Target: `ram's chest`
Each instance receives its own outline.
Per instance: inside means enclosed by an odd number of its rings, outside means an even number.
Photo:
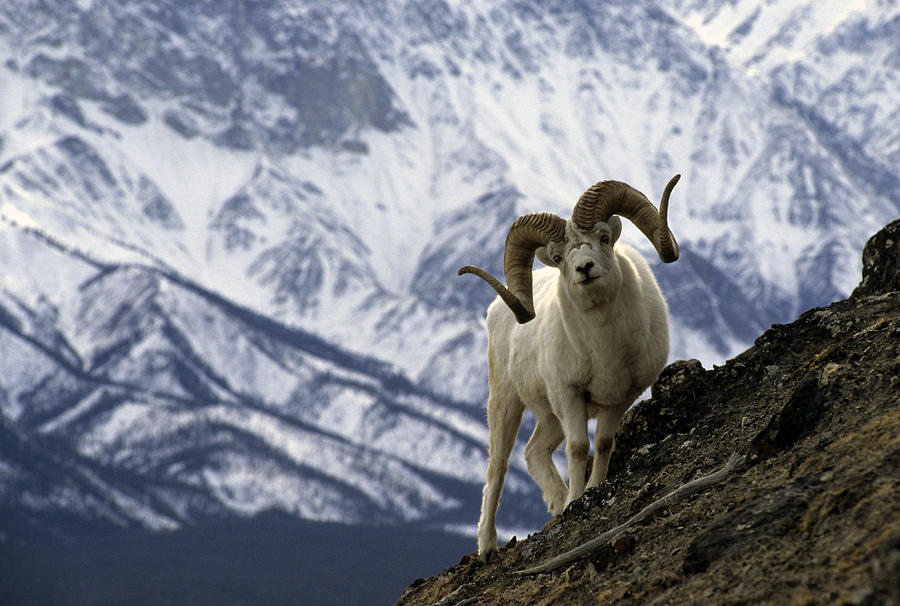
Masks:
[[[595,359],[590,366],[590,375],[581,385],[585,385],[586,401],[603,406],[616,406],[627,400],[634,387],[633,365],[624,363],[622,359],[613,360],[607,359]]]
[[[617,406],[628,400],[633,394],[640,373],[638,368],[639,354],[630,343],[617,342],[614,338],[604,343],[588,342],[572,349],[572,367],[574,371],[570,379],[571,384],[583,387],[587,401],[600,406]]]

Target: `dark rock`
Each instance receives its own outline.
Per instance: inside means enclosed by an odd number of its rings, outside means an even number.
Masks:
[[[633,550],[636,542],[634,536],[629,534],[623,534],[614,538],[611,542],[612,547],[617,554],[625,554]]]
[[[183,137],[187,139],[192,139],[200,134],[200,130],[194,123],[193,119],[185,113],[172,110],[167,110],[163,117],[164,123],[177,132]]]
[[[709,410],[706,400],[701,397],[711,386],[712,373],[705,371],[698,359],[676,361],[665,367],[651,389],[653,397],[638,403],[629,410],[623,421],[623,427],[628,426],[627,433],[623,430],[617,438],[616,448],[613,453],[613,459],[617,460],[624,456],[631,456],[634,451],[645,445],[658,443],[669,436],[680,433],[687,434]]]
[[[67,117],[80,126],[86,126],[86,120],[83,112],[77,100],[71,95],[64,93],[59,93],[51,97],[50,104],[53,110]]]
[[[242,151],[247,151],[253,149],[253,132],[240,123],[234,123],[223,131],[214,137],[213,141],[218,145]]]
[[[369,153],[369,149],[368,144],[364,141],[353,139],[346,139],[340,142],[340,148],[344,151],[361,155],[365,155]]]
[[[128,94],[121,94],[108,100],[101,105],[101,109],[124,123],[130,125],[140,125],[146,122],[148,118],[146,111]]]
[[[888,603],[893,604],[900,604],[900,533],[889,537],[881,544],[872,560],[873,580],[872,590],[867,596],[866,604]],[[881,598],[885,602],[879,602]]]
[[[768,458],[794,445],[799,439],[810,434],[821,417],[824,405],[818,378],[811,372],[799,384],[791,394],[786,404],[772,416],[768,424],[753,440],[750,450],[751,459]]]
[[[150,179],[142,175],[139,180],[135,199],[141,204],[143,214],[151,220],[168,229],[183,229],[184,225],[174,206]]]
[[[750,548],[764,537],[778,537],[790,532],[796,527],[805,508],[806,502],[802,481],[773,494],[766,494],[728,515],[699,534],[691,543],[686,553],[683,565],[684,574],[694,574],[706,572],[715,561],[737,555],[740,551]]]
[[[900,290],[900,218],[889,224],[869,239],[864,248],[862,258],[862,280],[851,296],[856,297],[883,293]]]

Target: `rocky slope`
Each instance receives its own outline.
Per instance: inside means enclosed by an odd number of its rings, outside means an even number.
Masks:
[[[589,491],[540,532],[506,545],[488,565],[470,554],[438,576],[414,581],[398,600],[401,605],[573,604],[614,602],[618,604],[895,604],[900,603],[900,223],[898,219],[870,239],[863,253],[863,280],[848,299],[807,311],[791,324],[771,326],[749,349],[719,367],[707,371],[696,361],[679,361],[667,367],[653,388],[653,397],[632,408],[623,423],[606,485]],[[516,574],[599,536],[687,482],[720,468],[734,452],[743,457],[738,467],[714,485],[691,496],[674,500],[574,561],[542,573]]]

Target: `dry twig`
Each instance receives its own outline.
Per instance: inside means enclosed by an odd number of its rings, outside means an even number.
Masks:
[[[644,519],[661,508],[668,506],[685,497],[702,491],[713,485],[722,481],[737,467],[744,461],[745,457],[734,453],[723,467],[716,471],[688,482],[652,503],[620,525],[603,533],[599,536],[534,567],[515,572],[519,575],[528,575],[551,571],[575,561],[587,555],[608,543],[621,533]]]

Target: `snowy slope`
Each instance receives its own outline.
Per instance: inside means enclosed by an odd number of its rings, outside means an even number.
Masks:
[[[673,314],[671,359],[695,357],[710,365],[741,351],[765,327],[847,294],[858,281],[861,245],[876,229],[900,214],[899,103],[900,6],[890,1],[849,3],[664,0],[658,3],[499,1],[202,3],[59,2],[11,2],[0,7],[0,403],[11,436],[39,435],[127,483],[114,491],[151,504],[139,518],[154,528],[183,523],[215,511],[253,512],[276,506],[313,519],[358,519],[366,511],[385,521],[430,520],[441,525],[474,518],[486,436],[481,409],[486,390],[484,308],[493,297],[482,282],[455,276],[457,267],[474,262],[499,274],[506,229],[523,212],[548,209],[567,217],[580,192],[604,177],[628,181],[656,201],[670,176],[682,173],[669,214],[683,257],[670,267],[652,262]],[[506,525],[543,519],[528,503],[535,492],[519,464],[506,489],[531,495]],[[654,260],[652,248],[632,226],[622,236]],[[7,483],[31,476],[19,460],[4,476]],[[87,504],[92,489],[71,488]]]
[[[89,517],[166,529],[230,512],[244,515],[279,508],[311,520],[381,523],[421,522],[436,525],[458,524],[461,510],[475,508],[487,433],[481,419],[459,404],[420,390],[381,362],[349,354],[315,337],[240,308],[195,285],[159,271],[137,266],[104,266],[47,246],[32,258],[60,268],[74,281],[58,285],[69,304],[61,309],[37,302],[34,308],[5,289],[0,292],[0,345],[4,354],[0,409],[11,443],[5,439],[6,455],[22,451],[17,442],[51,460],[64,460],[68,476],[57,470],[48,477],[36,477],[34,456],[4,456],[2,506],[30,508],[41,514],[68,508]],[[511,492],[534,492],[519,463],[511,476]],[[4,233],[22,251],[43,240],[38,234]]]

